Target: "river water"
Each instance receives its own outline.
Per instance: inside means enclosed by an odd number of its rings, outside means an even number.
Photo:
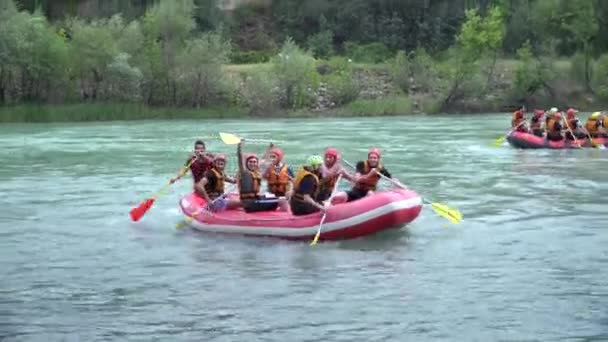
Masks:
[[[246,121],[154,121],[70,124],[9,124],[0,126],[0,338],[6,341],[441,341],[608,341],[608,150],[533,151],[491,146],[492,141],[508,130],[509,115],[482,116],[420,116],[391,118]],[[181,219],[177,200],[191,189],[190,177],[176,184],[170,193],[160,198],[140,222],[132,223],[127,212],[165,184],[177,172],[196,137],[206,138],[209,150],[231,153],[230,167],[234,167],[234,146],[225,146],[216,138],[218,131],[239,133],[250,137],[280,139],[288,160],[296,164],[329,145],[338,147],[349,162],[364,158],[368,147],[377,146],[383,151],[384,164],[397,178],[428,198],[459,208],[465,219],[460,225],[452,225],[427,208],[406,228],[356,240],[316,245],[256,238],[205,234],[173,228]],[[262,152],[264,145],[245,145],[246,150]]]

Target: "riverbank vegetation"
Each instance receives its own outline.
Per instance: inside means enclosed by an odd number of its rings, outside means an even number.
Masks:
[[[314,115],[382,115],[418,113],[507,111],[524,102],[528,107],[575,106],[583,110],[596,110],[608,103],[608,24],[608,3],[600,0],[563,0],[407,1],[320,0],[232,1],[229,9],[213,0],[153,1],[123,1],[101,6],[99,1],[24,1],[0,0],[0,121],[114,120],[118,119]]]

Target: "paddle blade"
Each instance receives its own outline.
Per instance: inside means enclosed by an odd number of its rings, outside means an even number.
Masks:
[[[451,208],[446,205],[439,203],[431,203],[431,205],[434,210],[438,215],[447,219],[451,222],[455,224],[459,223],[462,219],[462,215],[461,214],[458,210]]]
[[[494,141],[493,145],[497,147],[500,147],[506,138],[506,136],[502,136],[500,137]]]
[[[320,236],[320,231],[318,231],[311,243],[310,245],[312,246],[313,245],[317,244],[318,240]]]
[[[241,140],[240,138],[235,135],[228,133],[221,132],[219,133],[220,137],[225,144],[231,145],[238,144]]]
[[[151,207],[154,204],[155,198],[149,198],[143,202],[137,207],[133,209],[130,211],[130,215],[133,221],[137,221],[140,220]]]

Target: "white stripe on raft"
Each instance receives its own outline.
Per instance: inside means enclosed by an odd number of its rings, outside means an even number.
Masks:
[[[262,235],[293,237],[301,237],[310,236],[315,234],[319,226],[303,228],[283,227],[257,227],[229,225],[204,224],[194,219],[190,224],[194,229],[211,232]],[[345,229],[366,222],[395,211],[413,208],[422,205],[422,201],[421,197],[414,197],[408,199],[390,203],[385,205],[339,221],[325,223],[323,226],[323,232],[335,231]]]

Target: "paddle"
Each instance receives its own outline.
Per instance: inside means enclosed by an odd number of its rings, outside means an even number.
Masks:
[[[230,133],[220,132],[219,134],[221,139],[225,144],[230,145],[235,145],[242,141],[240,140],[245,140],[245,138],[240,137],[236,135]],[[278,141],[262,139],[254,139],[246,138],[247,143],[248,142],[268,143],[275,142],[280,142]]]
[[[130,211],[130,216],[133,221],[137,221],[141,219],[145,214],[152,206],[157,198],[161,195],[165,193],[166,191],[173,183],[171,181],[164,186],[156,193],[147,199],[142,202],[138,207],[134,208]],[[187,170],[197,158],[195,157],[183,168],[181,169],[180,174],[186,174]]]
[[[605,149],[605,146],[602,144],[598,144],[593,141],[593,139],[590,134],[587,130],[583,128],[583,130],[589,139],[592,146],[592,147],[600,149]]]
[[[436,214],[446,219],[455,224],[459,223],[462,219],[462,215],[457,209],[453,208],[441,203],[436,203],[429,200],[423,197],[422,199],[424,203],[431,204],[431,206],[434,210]],[[403,189],[408,189],[407,187],[399,182],[388,177],[378,172],[377,174],[382,178],[390,182],[394,185]],[[344,159],[342,159],[347,165],[354,169],[356,169],[351,163]]]
[[[569,125],[568,120],[567,118],[566,120],[564,120],[566,126],[568,130],[572,136],[575,142],[578,146],[580,148],[582,147],[581,144],[576,137],[573,132]]]
[[[513,131],[526,122],[527,121],[523,120],[517,126],[513,128],[505,135],[500,137],[494,141],[493,145],[496,147],[500,147],[508,135],[510,135]]]
[[[327,211],[325,211],[323,216],[321,220],[316,234],[313,240],[310,245],[315,245],[317,242],[320,236],[321,230],[327,214]],[[342,177],[341,173],[337,179],[331,194],[327,202],[330,206],[333,198],[336,193],[337,188],[340,181]]]

